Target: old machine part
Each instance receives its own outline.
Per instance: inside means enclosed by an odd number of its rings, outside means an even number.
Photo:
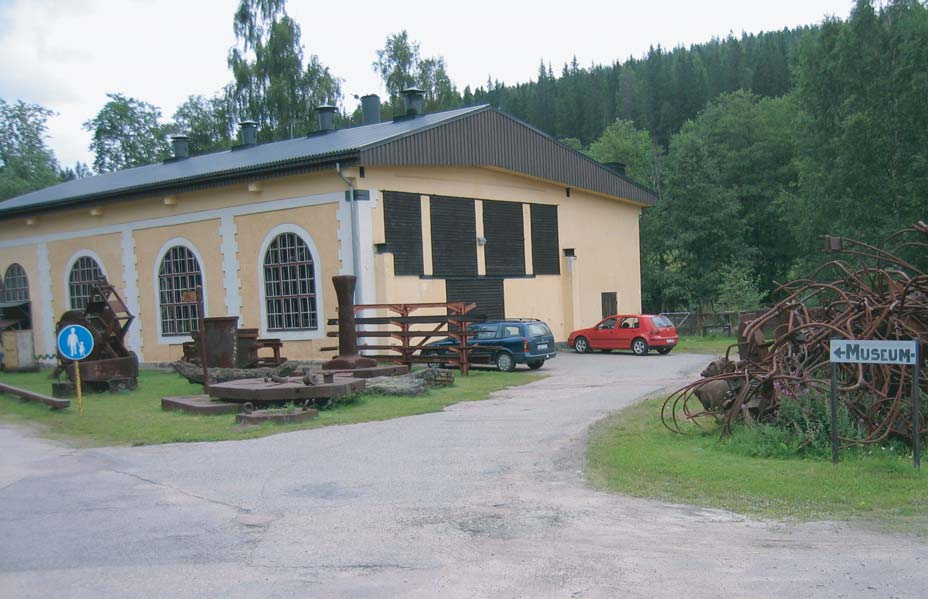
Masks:
[[[262,339],[258,337],[258,328],[238,328],[238,316],[203,318],[207,345],[207,367],[212,368],[236,368],[243,369],[265,367],[275,367],[285,362],[287,358],[281,357],[280,351],[283,345],[280,339]],[[194,330],[191,334],[192,341],[183,344],[183,360],[190,363],[201,364],[199,346],[201,334]],[[270,349],[273,356],[261,356],[258,351],[263,349]]]
[[[79,362],[82,387],[95,391],[129,389],[136,389],[139,366],[138,356],[126,347],[125,338],[135,318],[115,289],[105,278],[101,277],[93,286],[92,294],[84,309],[66,311],[56,325],[56,334],[71,325],[82,325],[89,330],[94,339],[94,346],[91,355]],[[53,387],[54,394],[60,396],[69,395],[73,390],[75,378],[74,363],[58,353],[58,366],[54,373],[56,377],[62,372],[66,372],[71,383],[56,383]]]
[[[830,387],[830,339],[917,340],[923,367],[928,361],[928,276],[918,265],[928,253],[928,225],[920,221],[913,227],[900,230],[876,246],[841,237],[825,237],[825,251],[854,256],[858,263],[832,259],[805,278],[782,284],[773,294],[782,298],[774,307],[740,326],[737,362],[727,355],[711,363],[702,374],[702,378],[676,391],[663,403],[662,420],[667,427],[680,433],[682,421],[696,422],[704,415],[723,424],[723,434],[728,434],[736,421],[768,422],[775,418],[783,400],[815,396],[823,401]],[[880,443],[891,436],[909,441],[926,434],[925,428],[914,432],[911,419],[913,378],[912,370],[901,365],[841,363],[836,365],[838,399],[863,433],[853,439],[841,438],[843,445]],[[928,380],[925,376],[919,385],[924,395]],[[772,327],[772,339],[767,339],[763,331]]]
[[[355,314],[355,308],[353,296],[356,285],[356,277],[352,275],[338,275],[332,277],[338,301],[339,341],[339,353],[336,358],[325,363],[322,367],[327,370],[350,370],[376,367],[378,364],[376,360],[362,356],[358,353]]]

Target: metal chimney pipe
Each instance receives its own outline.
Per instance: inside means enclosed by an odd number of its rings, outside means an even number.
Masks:
[[[335,115],[337,108],[331,105],[322,105],[315,108],[316,109],[318,120],[318,127],[319,131],[324,132],[335,131]]]
[[[380,123],[380,114],[381,102],[379,96],[375,94],[370,94],[361,97],[362,117],[362,125],[367,125]]]
[[[405,114],[411,116],[418,116],[423,114],[423,104],[424,92],[420,89],[412,87],[403,90]]]
[[[239,123],[242,140],[242,145],[249,146],[257,144],[257,130],[258,122],[247,120]]]
[[[179,159],[189,158],[189,137],[181,134],[182,135],[175,135],[171,137],[172,143],[173,144],[174,158]]]

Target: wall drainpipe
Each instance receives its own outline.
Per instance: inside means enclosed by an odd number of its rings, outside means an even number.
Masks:
[[[338,175],[348,186],[348,198],[350,210],[351,248],[352,246],[352,272],[357,280],[354,296],[356,305],[361,303],[363,283],[360,271],[360,251],[358,233],[359,225],[359,221],[355,196],[355,190],[351,181],[343,175],[340,163],[336,162],[335,168]]]

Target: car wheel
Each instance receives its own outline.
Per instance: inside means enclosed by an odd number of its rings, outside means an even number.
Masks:
[[[544,364],[544,360],[540,360],[538,361],[531,361],[527,362],[527,365],[530,369],[535,370],[540,369]]]
[[[643,339],[639,337],[633,340],[631,346],[632,352],[636,355],[642,356],[648,354],[649,348],[647,342]]]
[[[577,353],[588,353],[590,350],[589,342],[586,338],[581,336],[575,339],[574,344],[574,348]]]
[[[495,358],[496,365],[499,371],[504,372],[510,372],[514,370],[516,365],[512,355],[507,352],[500,352]]]
[[[440,368],[444,366],[444,363],[436,361],[437,362],[426,362],[427,367],[432,368]],[[425,357],[437,357],[439,354],[436,352],[431,351],[429,352],[424,352],[423,355]]]
[[[655,349],[659,354],[664,355],[668,354],[673,349],[670,347],[664,347],[660,348]]]

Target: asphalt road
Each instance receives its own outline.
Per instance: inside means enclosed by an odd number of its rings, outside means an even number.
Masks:
[[[928,542],[919,538],[881,534],[838,523],[790,524],[754,521],[730,513],[609,495],[589,489],[581,474],[586,430],[599,418],[655,390],[684,381],[704,365],[708,357],[673,353],[667,356],[576,355],[565,351],[545,367],[550,378],[496,394],[491,400],[454,405],[443,412],[393,420],[284,434],[250,441],[76,450],[37,439],[21,429],[0,426],[0,598],[200,597],[469,598],[770,597],[924,597],[928,586]]]

